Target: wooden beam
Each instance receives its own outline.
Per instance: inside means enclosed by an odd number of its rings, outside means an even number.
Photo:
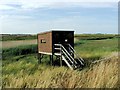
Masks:
[[[53,55],[50,55],[50,62],[52,66],[53,64]]]
[[[62,54],[60,57],[60,66],[62,66]]]
[[[38,54],[38,64],[42,63],[41,62],[42,56],[39,52]]]
[[[37,52],[43,54],[48,55],[52,55],[52,53],[44,52],[39,52],[41,51]]]

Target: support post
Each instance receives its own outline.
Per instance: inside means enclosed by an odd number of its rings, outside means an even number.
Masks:
[[[41,58],[41,53],[38,53],[38,64],[42,63],[41,62],[42,56]]]
[[[60,66],[62,66],[62,47],[60,45],[60,55],[61,53],[60,58]]]
[[[62,54],[60,57],[60,66],[62,66]]]
[[[53,64],[53,55],[50,55],[50,62],[52,66]]]

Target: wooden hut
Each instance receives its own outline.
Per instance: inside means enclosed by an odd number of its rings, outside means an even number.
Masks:
[[[48,55],[50,56],[51,64],[53,64],[53,55],[60,57],[61,64],[62,66],[62,61],[64,60],[68,66],[72,69],[74,68],[70,65],[75,64],[74,55],[75,52],[74,47],[74,31],[49,31],[47,32],[39,33],[38,36],[38,49],[39,63],[41,62],[42,56],[43,55]]]

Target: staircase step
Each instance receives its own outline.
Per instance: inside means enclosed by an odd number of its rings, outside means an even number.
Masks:
[[[76,52],[72,46],[70,44],[68,48],[70,47],[71,49],[72,47],[71,51],[73,52],[70,52],[65,48],[66,47],[61,44],[55,44],[54,51],[55,49],[55,51],[54,55],[58,56],[62,56],[62,60],[64,60],[66,64],[67,64],[70,69],[76,69],[82,67],[80,66],[84,66],[84,60],[80,57],[81,58],[78,57]],[[77,58],[76,59],[72,56],[75,55]],[[59,51],[59,52],[58,53],[58,51]],[[62,54],[61,55],[61,53],[62,53]]]
[[[54,53],[54,55],[60,56],[62,54],[60,53]]]
[[[62,54],[62,60],[64,60],[68,66],[69,68],[73,70],[74,69],[70,63],[69,63],[67,59],[65,59],[65,58]]]
[[[61,48],[55,48],[55,50],[61,50]]]

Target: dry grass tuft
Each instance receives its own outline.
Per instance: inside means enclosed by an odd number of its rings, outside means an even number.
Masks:
[[[71,70],[65,67],[53,67],[49,66],[47,67],[44,65],[40,65],[38,66],[36,72],[32,74],[27,74],[29,73],[24,70],[30,67],[27,67],[22,70],[16,74],[12,74],[12,73],[8,75],[3,75],[3,87],[10,88],[17,88],[15,87],[24,88],[114,88],[118,87],[118,57],[114,56],[112,58],[107,60],[96,63],[90,67],[88,68],[86,68],[80,71],[75,70]],[[31,64],[27,65],[30,66],[31,66]],[[33,66],[32,66],[33,68],[35,67]]]

